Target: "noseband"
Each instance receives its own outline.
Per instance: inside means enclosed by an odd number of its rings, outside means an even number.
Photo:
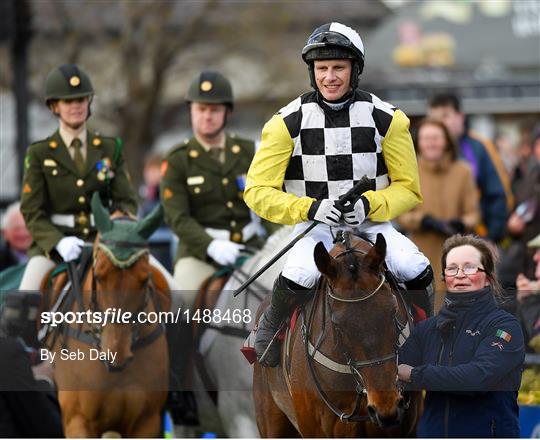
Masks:
[[[368,294],[352,298],[344,298],[337,295],[332,285],[326,282],[325,303],[330,312],[330,320],[338,341],[338,346],[341,350],[347,364],[340,364],[327,357],[318,350],[323,340],[325,332],[325,319],[324,312],[327,307],[323,306],[323,328],[317,342],[314,347],[310,341],[310,336],[316,304],[312,305],[308,320],[302,326],[302,335],[304,340],[308,365],[319,395],[329,409],[343,422],[373,421],[369,415],[363,416],[358,414],[362,397],[367,396],[367,384],[360,370],[364,368],[370,368],[378,366],[390,361],[395,361],[397,368],[397,343],[394,352],[377,358],[360,361],[351,356],[343,341],[343,331],[339,325],[334,319],[334,313],[329,298],[342,303],[356,303],[368,300],[380,292],[386,281],[384,273],[379,273],[380,283]],[[348,413],[342,411],[330,401],[317,378],[313,364],[313,358],[333,371],[352,375],[355,382],[356,399],[354,408]],[[356,253],[366,255],[365,251],[350,246],[350,238],[341,236],[336,241],[342,241],[347,249],[334,257],[335,259]],[[397,309],[392,316],[395,324],[398,329]]]
[[[90,312],[100,312],[103,316],[104,312],[100,308],[97,296],[97,284],[100,282],[95,272],[97,260],[97,251],[101,250],[105,257],[116,267],[123,270],[129,268],[149,252],[148,245],[143,243],[133,243],[126,241],[108,239],[97,242],[94,248],[92,257],[93,261],[91,270],[92,274],[91,293],[89,308]],[[101,338],[103,327],[92,323],[88,323],[90,329],[83,331],[65,325],[65,336],[70,337],[101,350]],[[164,324],[160,323],[148,334],[144,336],[140,335],[141,324],[138,319],[128,325],[133,326],[131,345],[131,350],[136,350],[151,344],[165,331]],[[154,304],[155,311],[160,314],[161,308],[156,292],[151,271],[143,284],[144,296],[142,303],[134,314],[135,317],[147,308],[150,301]],[[127,259],[123,260],[116,257],[111,247],[135,250]],[[75,302],[78,302],[80,311],[85,312],[82,291],[79,286],[75,290]],[[112,373],[122,371],[124,366],[114,367],[102,359]],[[118,217],[113,220],[137,221],[129,217]]]

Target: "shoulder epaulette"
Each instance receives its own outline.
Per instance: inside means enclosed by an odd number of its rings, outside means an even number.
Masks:
[[[169,156],[179,151],[186,149],[189,143],[189,139],[185,139],[184,141],[180,143],[175,145],[167,152],[166,156]]]

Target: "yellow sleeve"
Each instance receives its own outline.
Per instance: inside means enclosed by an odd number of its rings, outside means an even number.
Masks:
[[[408,211],[422,202],[422,198],[420,189],[418,167],[413,143],[409,130],[409,119],[402,111],[396,110],[386,135],[382,143],[382,150],[391,184],[382,190],[370,191],[363,194],[368,200],[370,205],[369,219],[379,222],[389,221],[401,214]]]
[[[284,122],[280,115],[274,115],[265,125],[262,132],[261,143],[259,148],[255,155],[248,172],[244,194],[244,201],[256,214],[265,219],[278,224],[295,224],[308,220],[307,215],[310,208],[315,199],[308,197],[298,197],[293,194],[285,193],[282,189],[286,170],[294,148],[294,143]]]

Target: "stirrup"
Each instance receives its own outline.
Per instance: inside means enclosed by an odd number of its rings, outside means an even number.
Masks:
[[[259,363],[262,364],[271,348],[274,343],[275,343],[276,339],[280,334],[286,321],[282,321],[274,335],[267,346],[263,353],[258,360]]]

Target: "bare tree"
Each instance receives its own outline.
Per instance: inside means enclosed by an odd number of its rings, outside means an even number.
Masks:
[[[124,28],[122,33],[121,54],[123,62],[123,73],[127,83],[127,100],[119,107],[118,118],[121,135],[128,151],[128,167],[135,172],[140,168],[141,160],[155,139],[155,120],[163,89],[165,76],[178,55],[196,41],[200,34],[201,24],[218,5],[217,0],[207,0],[201,3],[199,9],[193,17],[183,25],[178,33],[178,26],[174,24],[176,2],[154,2],[125,0],[123,4],[124,8]]]

